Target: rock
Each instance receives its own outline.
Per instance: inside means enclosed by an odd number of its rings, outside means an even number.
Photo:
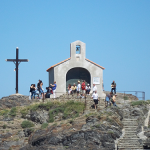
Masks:
[[[22,136],[24,134],[25,137],[29,137],[34,130],[32,129],[24,129],[23,132]]]
[[[33,121],[33,122],[40,123],[40,124],[48,122],[49,118],[48,112],[44,110],[42,111],[31,111],[29,115],[27,116],[31,118],[29,119]]]

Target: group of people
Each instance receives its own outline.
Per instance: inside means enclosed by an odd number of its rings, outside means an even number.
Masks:
[[[77,98],[81,97],[84,98],[85,96],[85,94],[90,95],[91,88],[89,83],[88,82],[86,86],[86,83],[84,79],[81,85],[79,80],[76,87],[76,84],[74,83],[71,87],[71,84],[69,84],[67,90],[68,88],[68,94],[76,94],[77,92]],[[96,88],[95,84],[93,84],[93,91],[97,91],[97,86]]]
[[[55,80],[54,83],[55,84],[50,84],[50,86],[48,87],[46,87],[47,92],[44,92],[44,90],[42,86],[43,86],[43,84],[42,80],[39,80],[37,84],[37,88],[35,84],[31,84],[30,89],[30,94],[29,98],[30,100],[34,97],[35,100],[35,95],[37,95],[37,98],[42,99],[46,98],[50,98],[50,95],[53,94],[55,99],[56,87],[57,87],[56,82]]]
[[[117,97],[116,90],[116,84],[114,80],[111,85],[111,91],[108,95],[107,93],[105,101],[106,102],[105,105],[107,108],[110,104],[110,107],[112,103],[114,105],[112,106],[117,106],[116,103],[116,95]],[[114,92],[114,93],[113,94],[113,92]]]
[[[49,87],[46,87],[47,92],[44,92],[43,85],[43,84],[42,80],[39,80],[37,84],[37,88],[35,84],[31,84],[30,89],[30,98],[28,99],[32,99],[34,97],[35,100],[35,95],[37,95],[37,98],[42,99],[46,98],[50,98],[50,95],[53,94],[53,97],[56,98],[56,90],[57,84],[56,86],[56,81],[54,81],[54,84],[50,84]],[[86,95],[90,95],[91,88],[88,82],[86,86],[86,83],[84,79],[81,85],[79,80],[76,86],[75,82],[71,87],[71,84],[68,85],[68,94],[77,94],[77,98],[84,98],[86,93]],[[112,106],[117,106],[116,103],[116,95],[117,97],[116,90],[116,84],[114,80],[111,85],[111,91],[110,93],[106,95],[105,102],[105,106],[107,107],[112,104],[114,105]],[[96,110],[97,106],[99,100],[97,92],[97,88],[95,84],[93,84],[93,92],[92,96],[94,103],[95,108]]]

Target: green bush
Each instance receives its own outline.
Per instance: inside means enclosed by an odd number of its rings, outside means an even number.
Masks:
[[[41,126],[42,129],[46,128],[48,125],[48,123],[43,123]]]
[[[9,115],[13,117],[16,116],[17,110],[17,108],[16,107],[12,107],[9,113]]]
[[[3,127],[3,129],[6,129],[7,125],[4,124]]]
[[[128,100],[128,96],[124,96],[124,100]]]
[[[31,122],[27,120],[26,120],[22,122],[21,127],[24,128],[29,128],[34,126],[35,125]]]

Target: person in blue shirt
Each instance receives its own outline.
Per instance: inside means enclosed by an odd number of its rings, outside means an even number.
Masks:
[[[111,95],[110,94],[112,93],[106,95],[105,103],[105,107],[108,107],[109,103],[111,106],[110,98],[111,100]]]
[[[56,90],[57,84],[56,86],[56,82],[55,80],[53,85],[51,84],[50,84],[52,88],[53,92],[53,95],[55,99],[56,97]]]

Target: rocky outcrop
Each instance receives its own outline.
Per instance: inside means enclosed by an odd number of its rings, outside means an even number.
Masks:
[[[123,111],[118,108],[114,107],[112,107],[93,115],[89,116],[85,121],[85,117],[80,117],[82,118],[78,119],[71,124],[65,124],[52,126],[50,127],[46,130],[38,130],[31,135],[29,139],[29,144],[26,146],[20,149],[21,150],[37,150],[44,149],[46,150],[50,148],[56,150],[62,150],[66,149],[77,150],[85,150],[89,149],[100,150],[98,149],[105,150],[111,150],[115,149],[115,140],[121,136],[122,132],[122,128],[123,126],[120,120],[121,120],[123,116],[122,112]]]
[[[3,97],[0,99],[0,110],[1,110],[14,107],[19,106],[26,106],[30,104],[30,103],[34,101],[34,102],[38,100],[35,100],[29,101],[29,96],[19,95],[9,95],[11,96]]]
[[[46,99],[45,103],[35,100],[29,101],[28,96],[24,96],[18,95],[17,98],[15,95],[11,96],[2,98],[0,102],[1,106],[0,109],[4,110],[2,113],[0,110],[0,149],[25,150],[39,150],[43,149],[58,150],[66,150],[64,149],[73,150],[88,150],[92,149],[97,150],[114,150],[118,147],[119,149],[123,148],[124,149],[127,145],[139,142],[139,149],[144,145],[146,149],[150,144],[150,128],[149,130],[150,123],[144,128],[145,119],[147,118],[149,109],[149,104],[144,101],[141,103],[137,103],[140,101],[134,100],[125,100],[118,97],[116,102],[118,107],[113,106],[105,108],[105,101],[101,99],[97,111],[92,108],[93,101],[89,95],[86,99],[76,99],[76,95],[64,95],[56,99]],[[73,100],[70,102],[82,102],[77,105],[76,109],[64,105],[68,100]],[[34,124],[34,127],[22,128],[21,123],[28,120]],[[86,103],[87,108],[79,112],[77,111],[78,107]],[[16,106],[16,114],[8,108],[12,108]],[[125,140],[120,141],[120,137]],[[132,135],[135,138],[137,139],[132,139]],[[137,102],[135,104],[130,102]],[[41,125],[47,125],[44,127]]]

